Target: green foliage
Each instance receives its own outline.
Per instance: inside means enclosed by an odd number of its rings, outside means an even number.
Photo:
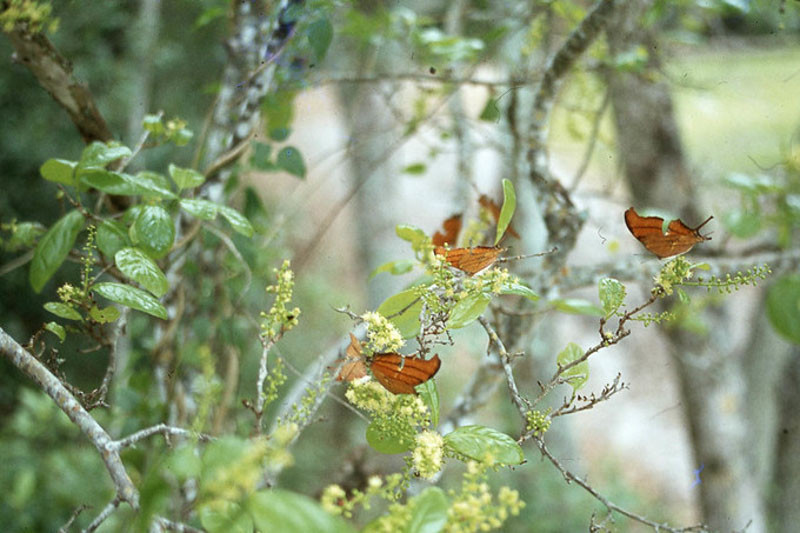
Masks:
[[[53,33],[58,29],[59,19],[51,17],[52,5],[48,2],[41,2],[34,0],[10,0],[4,3],[3,8],[0,12],[0,26],[6,32],[10,32],[17,25],[23,26],[32,33],[38,33],[42,31]]]
[[[565,379],[565,381],[571,385],[574,392],[583,387],[589,376],[589,370],[588,361],[584,360],[568,369],[561,374]],[[580,359],[584,356],[584,350],[578,345],[571,342],[557,355],[557,362],[560,367],[564,367],[573,362]]]
[[[800,275],[789,275],[781,278],[771,285],[767,294],[766,308],[769,321],[778,333],[791,342],[800,345]]]
[[[497,225],[496,237],[494,242],[495,246],[498,244],[504,235],[510,223],[516,209],[516,196],[513,184],[509,179],[503,179],[502,182],[503,188],[504,200],[498,220]]]
[[[624,302],[626,294],[626,289],[624,285],[617,280],[612,278],[603,278],[598,283],[599,297],[606,319],[615,314]]]
[[[505,465],[515,465],[523,462],[524,456],[521,448],[514,439],[505,434],[488,427],[476,425],[468,425],[459,427],[444,437],[448,452],[460,458],[467,458],[482,462],[488,465],[500,464]]]
[[[40,292],[46,283],[59,268],[66,258],[72,248],[79,233],[83,227],[85,217],[77,210],[73,210],[65,215],[44,234],[37,244],[31,264],[29,276],[30,282],[35,292]]]

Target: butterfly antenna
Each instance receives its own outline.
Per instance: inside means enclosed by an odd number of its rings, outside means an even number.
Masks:
[[[712,216],[714,215],[710,216],[703,222],[692,231],[694,231],[696,232],[711,220],[715,217]]]

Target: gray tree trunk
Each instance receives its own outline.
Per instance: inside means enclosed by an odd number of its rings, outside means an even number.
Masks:
[[[732,299],[721,306],[707,308],[703,316],[709,333],[702,335],[682,330],[669,330],[665,336],[677,365],[684,407],[697,466],[704,465],[699,486],[700,501],[704,520],[714,532],[746,529],[750,533],[766,531],[765,503],[755,464],[761,462],[760,452],[753,454],[753,440],[748,415],[753,392],[745,363],[750,357],[762,357],[758,348],[746,349],[762,308],[757,304],[745,310]],[[642,207],[652,205],[678,210],[689,224],[700,220],[703,210],[693,189],[674,115],[672,100],[666,85],[633,73],[610,71],[608,81],[620,155],[635,205]],[[650,2],[638,0],[624,3],[609,34],[609,45],[613,54],[624,53],[639,45],[645,46],[650,55],[650,68],[657,65],[658,46],[653,35],[638,22]]]

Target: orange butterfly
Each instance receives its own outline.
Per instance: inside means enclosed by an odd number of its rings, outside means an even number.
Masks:
[[[395,394],[417,394],[415,387],[430,380],[439,370],[441,362],[437,354],[429,360],[418,357],[404,357],[395,353],[375,354],[370,361],[370,370],[377,381],[389,391]]]
[[[432,240],[434,246],[440,247],[446,244],[454,245],[456,242],[462,226],[462,214],[454,214],[443,222],[443,227],[444,233],[438,231],[433,235]]]
[[[695,228],[688,227],[679,219],[672,220],[667,227],[667,233],[663,232],[664,219],[656,216],[643,217],[637,214],[633,207],[625,211],[625,222],[630,232],[650,251],[660,259],[687,252],[697,243],[711,239],[711,237],[699,233],[699,229],[711,220],[714,216],[711,216]]]
[[[495,200],[484,194],[479,197],[479,204],[490,212],[496,224],[498,223],[501,212],[501,206],[494,201]],[[506,230],[507,233],[520,240],[520,236],[510,223]]]
[[[337,377],[337,381],[352,381],[367,375],[367,364],[375,378],[383,387],[394,394],[417,394],[414,387],[429,380],[438,372],[441,362],[437,354],[429,360],[418,357],[407,357],[394,353],[375,354],[365,362],[358,339],[350,333],[351,342],[347,349],[344,363]]]
[[[434,251],[436,255],[443,256],[448,263],[455,268],[461,270],[471,276],[493,265],[499,258],[499,257],[506,249],[501,247],[479,246],[467,248],[461,248],[447,249],[442,246],[435,246]]]

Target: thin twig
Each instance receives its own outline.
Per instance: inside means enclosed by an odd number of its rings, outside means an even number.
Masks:
[[[525,398],[520,395],[514,376],[510,357],[502,341],[494,329],[486,318],[481,316],[478,320],[488,334],[490,341],[489,347],[493,344],[497,347],[500,360],[504,370],[511,398],[523,419],[526,420],[527,414],[531,407],[530,402]]]
[[[96,530],[111,514],[119,505],[121,503],[119,498],[116,497],[108,504],[106,506],[95,519],[91,522],[87,528],[83,530],[83,533],[90,533]]]
[[[547,448],[541,437],[534,436],[533,440],[539,448],[541,452],[561,473],[565,480],[569,483],[574,481],[588,492],[608,509],[619,513],[643,524],[650,526],[657,532],[663,530],[672,533],[681,533],[693,531],[708,531],[706,526],[702,524],[679,528],[673,527],[665,523],[659,523],[627,510],[615,504],[596,490],[583,479],[567,470],[551,452]]]
[[[195,432],[181,428],[169,426],[162,423],[151,427],[140,430],[132,434],[127,437],[114,442],[115,447],[120,450],[134,445],[141,440],[157,434],[162,434],[165,438],[168,436],[180,436],[190,438],[196,438],[200,441],[207,442],[214,439],[209,435]]]
[[[74,510],[71,516],[67,522],[57,531],[60,533],[68,533],[69,529],[74,522],[80,514],[82,512],[87,509],[91,509],[91,506],[85,504],[81,504]]]

